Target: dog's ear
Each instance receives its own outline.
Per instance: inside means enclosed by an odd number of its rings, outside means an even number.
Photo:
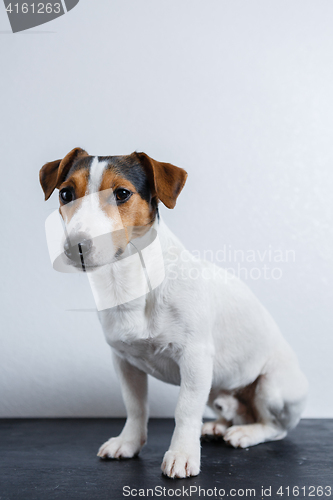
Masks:
[[[150,158],[146,153],[141,152],[135,154],[139,160],[145,171],[149,182],[153,197],[157,197],[167,208],[174,208],[176,204],[176,201],[185,184],[188,175],[185,170],[168,163],[163,163]]]
[[[45,201],[49,198],[53,192],[55,188],[58,188],[64,180],[71,167],[76,159],[80,156],[87,155],[87,152],[82,149],[78,147],[71,151],[61,160],[56,160],[45,164],[41,169],[39,173],[39,177],[41,185],[45,195]]]

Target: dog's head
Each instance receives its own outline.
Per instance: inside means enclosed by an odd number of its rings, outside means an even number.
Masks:
[[[60,213],[65,223],[66,235],[64,242],[64,252],[70,264],[80,269],[84,258],[84,269],[93,269],[111,262],[120,257],[130,241],[145,234],[151,227],[157,217],[159,200],[169,208],[173,208],[187,178],[187,173],[182,169],[170,164],[156,161],[144,153],[134,153],[124,156],[108,156],[104,157],[90,156],[82,148],[75,148],[62,159],[47,163],[40,169],[40,182],[47,200],[56,188],[59,189]]]

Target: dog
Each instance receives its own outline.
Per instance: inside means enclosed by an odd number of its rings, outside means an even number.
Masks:
[[[273,319],[245,284],[236,278],[209,262],[196,260],[165,225],[158,212],[159,202],[172,210],[186,182],[187,171],[171,164],[157,161],[145,154],[136,152],[129,155],[100,157],[90,156],[82,148],[75,148],[62,159],[47,163],[40,169],[40,182],[47,201],[55,189],[59,190],[60,210],[66,230],[63,246],[68,265],[87,272],[95,298],[106,304],[98,313],[107,342],[112,347],[114,364],[119,378],[127,413],[126,423],[119,436],[111,438],[100,447],[97,455],[102,458],[130,458],[137,455],[146,442],[148,417],[147,396],[147,374],[165,382],[181,386],[175,412],[175,426],[170,445],[164,456],[161,467],[163,474],[172,478],[182,478],[199,475],[200,469],[200,436],[220,436],[233,447],[246,448],[266,441],[281,440],[299,421],[306,402],[308,384],[293,351],[281,334]],[[136,245],[153,229],[158,236],[163,257],[164,277],[158,286],[144,294],[126,302],[126,293],[133,285],[137,270],[129,263],[129,272],[118,266],[130,245]],[[217,420],[202,424],[202,417],[206,404],[216,412]],[[104,297],[112,298],[121,296],[120,303],[108,308]]]

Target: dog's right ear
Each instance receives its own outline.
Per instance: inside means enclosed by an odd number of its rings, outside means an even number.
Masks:
[[[40,183],[44,192],[45,196],[45,200],[48,200],[52,193],[57,188],[61,185],[74,162],[78,157],[87,155],[88,153],[81,148],[77,147],[71,151],[61,160],[56,160],[45,164],[40,170],[39,175]]]

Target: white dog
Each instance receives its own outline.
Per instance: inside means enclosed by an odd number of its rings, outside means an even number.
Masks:
[[[148,414],[147,401],[147,374],[166,382],[181,386],[175,414],[175,427],[170,446],[163,459],[162,470],[167,476],[180,478],[198,475],[200,470],[200,435],[221,435],[231,446],[245,448],[265,441],[282,439],[299,421],[307,393],[307,381],[300,369],[295,355],[269,314],[243,283],[210,263],[194,259],[158,216],[158,201],[173,209],[188,176],[185,171],[170,164],[158,162],[143,153],[134,153],[127,156],[93,157],[76,147],[64,159],[45,164],[39,173],[46,200],[57,187],[60,194],[61,213],[68,232],[63,251],[69,264],[87,271],[97,303],[117,305],[99,307],[99,316],[106,338],[112,349],[127,412],[127,420],[121,434],[106,441],[97,454],[103,458],[129,458],[137,455],[146,442]],[[137,298],[128,301],[128,293],[140,271],[137,262],[121,258],[131,245],[138,247],[141,239],[152,230],[156,232],[162,249],[165,277],[158,286]],[[202,424],[202,417],[206,403],[217,412],[217,421]]]

